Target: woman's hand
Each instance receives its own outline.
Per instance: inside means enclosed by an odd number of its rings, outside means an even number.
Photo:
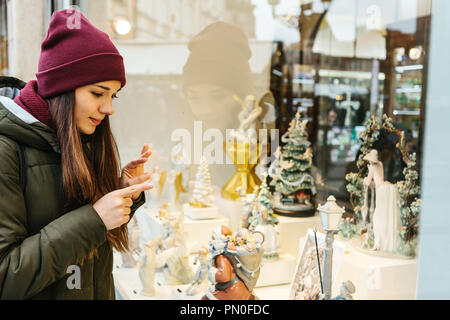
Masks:
[[[148,172],[144,173],[144,164],[148,159],[152,152],[149,144],[145,144],[142,149],[140,157],[132,161],[125,166],[122,170],[122,174],[120,180],[120,187],[125,188],[137,184],[144,182],[151,178],[151,173]],[[138,199],[141,192],[139,192],[132,195],[131,199],[134,200]]]
[[[133,194],[139,194],[143,191],[151,189],[153,185],[147,182],[112,191],[101,198],[93,204],[93,208],[98,214],[108,230],[114,229],[128,222],[130,218],[131,207],[133,203],[131,198]]]

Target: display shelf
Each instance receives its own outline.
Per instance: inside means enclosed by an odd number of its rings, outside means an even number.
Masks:
[[[422,87],[420,86],[416,86],[414,87],[402,87],[396,88],[396,92],[399,93],[421,93],[422,91]]]
[[[415,116],[419,116],[420,114],[420,110],[393,110],[393,115],[400,115]]]
[[[319,215],[306,218],[301,218],[278,216],[279,222],[276,228],[280,236],[280,258],[274,261],[268,260],[263,260],[260,274],[255,291],[260,299],[288,299],[289,288],[294,272],[299,249],[298,240],[306,235],[308,229],[321,226]],[[183,228],[191,252],[195,252],[202,246],[208,246],[211,234],[214,229],[223,225],[229,226],[234,232],[239,228],[242,217],[242,201],[233,201],[218,197],[216,202],[221,214],[225,215],[215,219],[195,220],[185,216]],[[120,296],[124,299],[148,300],[161,299],[200,299],[202,296],[186,296],[182,293],[187,286],[172,286],[164,285],[162,273],[155,273],[155,280],[161,285],[155,285],[156,295],[151,297],[141,295],[142,286],[138,274],[138,268],[121,268],[121,254],[115,253],[114,258],[114,269],[113,273],[117,290]],[[144,207],[135,212],[139,227],[143,230],[141,236],[145,241],[157,236],[162,232],[162,228],[157,218],[158,210]],[[194,255],[190,255],[191,264]]]
[[[333,282],[333,296],[338,295],[341,283],[350,279],[355,285],[356,291],[353,296],[355,300],[402,299],[415,299],[417,259],[405,259],[381,257],[362,252],[348,241],[339,238],[337,239],[345,244],[345,252],[341,258],[340,265]],[[201,298],[201,293],[194,296],[186,296],[182,293],[188,285],[165,285],[162,273],[156,273],[155,278],[155,286],[156,294],[152,297],[141,295],[142,286],[138,274],[138,268],[121,268],[121,254],[114,253],[114,268],[113,273],[116,289],[123,299],[142,300],[159,300],[182,299],[196,300]],[[263,262],[260,277],[254,292],[261,300],[288,299],[294,270],[290,265],[293,257],[287,254],[282,254],[283,260],[276,262]],[[283,274],[286,283],[275,285],[269,285],[273,279],[273,274]],[[303,238],[296,241],[299,245],[305,240]],[[189,259],[192,264],[193,256]]]
[[[189,285],[164,285],[163,273],[159,272],[155,274],[155,296],[146,296],[141,294],[142,286],[138,273],[139,271],[137,267],[133,268],[121,268],[122,259],[120,253],[114,252],[114,266],[113,273],[115,286],[119,297],[125,300],[200,300],[204,293],[200,293],[193,296],[187,296],[183,293]],[[290,285],[288,284],[265,286],[258,286],[253,290],[260,300],[281,300],[288,299]],[[266,262],[262,268],[261,274],[263,277],[266,272],[274,272],[273,267],[281,266],[278,264],[274,265],[269,269],[264,270],[270,265]],[[294,258],[288,255],[284,255],[285,259],[290,261]],[[275,272],[281,274],[286,271],[280,272],[280,269]],[[284,278],[288,279],[287,274]],[[193,260],[191,255],[191,262]]]
[[[338,239],[347,244],[346,248],[336,280],[333,284],[333,295],[339,294],[339,288],[342,282],[350,280],[355,284],[356,291],[353,297],[358,300],[394,300],[399,299],[406,300],[415,299],[417,267],[417,260],[385,257],[376,256],[357,248],[352,242]]]

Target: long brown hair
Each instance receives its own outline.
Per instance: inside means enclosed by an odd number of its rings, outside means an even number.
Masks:
[[[54,121],[61,150],[61,160],[63,183],[66,194],[66,201],[65,212],[73,210],[87,203],[94,203],[104,195],[119,188],[120,160],[116,143],[111,130],[108,116],[107,115],[92,135],[81,135],[76,126],[74,113],[75,101],[75,92],[71,91],[52,98],[48,100],[50,112]],[[128,250],[128,238],[127,225],[125,224],[120,227],[107,232],[107,239],[114,248],[121,252]]]

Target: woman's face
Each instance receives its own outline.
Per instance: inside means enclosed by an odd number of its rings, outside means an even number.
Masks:
[[[121,87],[121,83],[116,80],[111,80],[109,81],[104,81],[88,85],[75,89],[75,108],[74,113],[75,123],[79,132],[86,135],[90,135],[94,133],[96,128],[107,115],[109,116],[114,113],[112,102]]]

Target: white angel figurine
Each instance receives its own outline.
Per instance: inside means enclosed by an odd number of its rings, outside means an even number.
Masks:
[[[240,196],[243,207],[242,217],[241,222],[240,228],[248,228],[249,224],[248,220],[251,215],[258,193],[258,188],[255,188],[254,192],[249,194],[245,194],[245,189],[241,187],[237,187],[237,191]]]
[[[147,296],[155,296],[155,288],[154,284],[155,280],[156,255],[157,245],[158,247],[157,240],[151,240],[144,244],[144,249],[145,255],[141,256],[139,263],[139,277],[141,281],[142,285],[142,289],[141,294]]]
[[[141,231],[138,226],[135,215],[128,224],[129,250],[125,251],[126,252],[121,253],[122,261],[122,267],[127,268],[133,268],[137,266],[136,261],[133,256],[135,253],[138,254],[140,249],[139,247],[139,243]]]
[[[256,101],[255,97],[251,95],[250,95],[246,97],[247,113],[244,118],[243,121],[241,121],[239,129],[243,130],[245,133],[248,129],[252,129],[256,130],[257,129],[258,121],[263,112],[263,111],[262,107],[257,104]]]
[[[236,96],[233,97],[242,105],[242,111],[238,114],[238,118],[240,122],[239,128],[236,130],[232,130],[231,135],[233,139],[236,139],[240,142],[246,142],[257,143],[257,130],[260,124],[261,117],[263,116],[264,111],[262,107],[257,103],[255,97],[251,95],[246,97],[245,102]]]
[[[194,261],[194,265],[199,263],[193,280],[190,286],[186,290],[186,295],[192,296],[199,292],[202,288],[202,284],[207,280],[208,272],[208,249],[205,247],[201,247]]]
[[[278,259],[279,255],[279,236],[277,231],[274,225],[268,223],[268,209],[264,205],[258,204],[254,206],[252,214],[252,222],[248,229],[263,233],[264,237],[263,247],[264,251],[263,257],[266,259]]]
[[[375,188],[375,208],[373,216],[372,225],[374,237],[374,250],[378,250],[392,252],[397,249],[399,240],[399,231],[401,224],[400,218],[399,195],[396,186],[389,182],[384,180],[384,172],[382,162],[378,160],[378,151],[373,149],[363,159],[369,162],[368,168],[369,172],[367,177],[363,181],[366,188],[373,183]],[[364,215],[367,215],[368,208],[367,203],[367,192],[364,201],[365,204],[362,209]]]

